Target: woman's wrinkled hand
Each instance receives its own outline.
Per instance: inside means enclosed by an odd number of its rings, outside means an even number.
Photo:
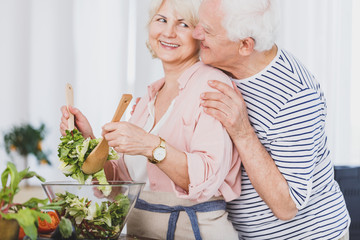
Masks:
[[[95,138],[90,124],[86,117],[81,113],[81,111],[74,107],[70,106],[69,107],[70,112],[74,115],[75,126],[82,134],[85,138]],[[67,106],[62,106],[61,109],[62,114],[60,126],[60,131],[63,136],[67,133],[64,131],[68,129],[68,120],[70,116],[69,112],[68,111]]]
[[[249,120],[246,105],[241,93],[233,82],[233,88],[226,84],[215,80],[213,81],[209,81],[209,85],[213,88],[218,90],[220,92],[207,92],[200,95],[202,100],[201,104],[204,108],[205,112],[220,121],[227,131],[233,140],[240,137],[245,137],[254,132]]]
[[[108,142],[109,146],[114,148],[117,152],[126,154],[131,155],[142,155],[148,158],[152,156],[152,151],[160,143],[159,137],[148,133],[141,128],[135,125],[128,122],[111,122],[104,125],[102,129],[102,135]]]

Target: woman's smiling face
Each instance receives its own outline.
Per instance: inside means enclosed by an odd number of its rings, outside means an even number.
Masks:
[[[195,28],[190,23],[176,12],[166,0],[162,4],[159,10],[152,19],[149,26],[149,43],[156,56],[164,63],[172,63],[179,64],[198,58],[199,46],[199,42],[192,37],[192,33]]]

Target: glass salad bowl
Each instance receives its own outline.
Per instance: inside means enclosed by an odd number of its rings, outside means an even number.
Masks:
[[[43,189],[52,203],[57,204],[62,207],[58,211],[60,217],[65,217],[69,219],[75,228],[77,238],[82,239],[118,239],[136,202],[145,184],[146,183],[117,181],[109,181],[109,184],[101,184],[94,182],[87,184],[80,184],[77,182],[56,181],[52,182],[46,182],[42,184]]]

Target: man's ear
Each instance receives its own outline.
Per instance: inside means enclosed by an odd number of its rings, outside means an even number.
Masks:
[[[238,50],[240,55],[245,56],[247,56],[251,54],[254,50],[255,44],[255,40],[253,38],[249,37],[248,37],[244,39],[239,41],[239,48]]]

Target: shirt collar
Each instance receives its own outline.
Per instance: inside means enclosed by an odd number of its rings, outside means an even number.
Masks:
[[[204,65],[200,60],[182,73],[178,80],[179,86],[179,90],[182,90],[186,85],[191,78],[194,73],[203,65]],[[155,96],[160,89],[163,85],[165,80],[163,79],[165,78],[161,78],[161,79],[155,82],[148,86],[148,94],[150,98],[150,100],[154,99]]]

